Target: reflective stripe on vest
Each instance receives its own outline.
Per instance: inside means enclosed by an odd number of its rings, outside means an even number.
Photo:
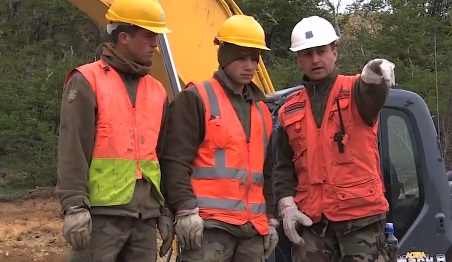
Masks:
[[[247,145],[245,134],[236,113],[223,88],[214,78],[209,81],[205,81],[196,85],[206,107],[206,134],[205,139],[201,145],[193,165],[192,182],[197,199],[197,203],[200,210],[200,214],[204,219],[210,218],[233,224],[242,224],[248,221],[252,222],[260,233],[266,234],[268,228],[266,216],[266,206],[263,191],[264,180],[263,173],[263,164],[271,130],[271,115],[261,102],[253,104],[251,108],[251,130],[255,130],[250,134],[250,141]],[[221,136],[227,136],[225,143],[211,150],[211,145],[218,143],[212,140],[218,139],[222,144]],[[227,186],[232,188],[226,193],[220,189]],[[259,152],[252,156],[251,152]],[[214,191],[211,187],[219,189]],[[259,123],[260,127],[254,127]]]
[[[120,76],[111,66],[106,70],[107,64],[101,60],[84,65],[75,69],[68,74],[67,81],[76,70],[81,73],[89,83],[96,97],[97,107],[96,134],[89,174],[90,202],[92,206],[107,206],[127,204],[132,200],[137,179],[144,179],[154,185],[157,200],[163,205],[164,201],[160,188],[161,174],[157,155],[155,151],[161,126],[164,104],[166,100],[166,92],[160,83],[148,75],[141,78],[137,86],[136,103],[135,107],[132,106],[128,93]],[[148,115],[152,112],[152,120]]]
[[[329,95],[321,128],[317,128],[312,111],[308,95],[305,89],[300,90],[289,97],[279,112],[279,121],[287,134],[294,154],[293,160],[298,179],[296,190],[295,200],[300,210],[309,216],[315,222],[319,222],[322,212],[329,219],[333,221],[345,221],[385,213],[388,209],[388,203],[384,195],[379,164],[379,156],[377,142],[377,124],[370,128],[361,118],[353,99],[353,83],[359,76],[345,76],[339,75]],[[340,111],[345,132],[343,140],[344,148],[343,152],[339,151],[338,143],[334,139],[335,134],[341,130],[339,111]]]

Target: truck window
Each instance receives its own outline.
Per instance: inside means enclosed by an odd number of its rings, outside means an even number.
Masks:
[[[390,204],[390,213],[387,220],[394,223],[397,238],[401,239],[418,215],[422,206],[423,197],[419,193],[423,191],[420,188],[418,166],[419,160],[415,134],[409,116],[403,111],[394,109],[384,108],[380,117],[381,139],[384,140],[380,144],[382,151],[383,172],[384,176],[386,192],[386,196]]]

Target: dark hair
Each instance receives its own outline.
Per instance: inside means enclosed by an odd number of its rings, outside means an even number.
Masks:
[[[118,42],[119,34],[122,32],[124,32],[128,34],[133,37],[141,28],[137,26],[133,25],[126,25],[120,24],[111,34],[111,39],[114,45],[115,44]]]
[[[333,50],[338,47],[338,45],[337,41],[335,41],[329,44]]]

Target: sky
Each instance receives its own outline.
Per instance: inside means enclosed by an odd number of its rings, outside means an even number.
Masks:
[[[341,4],[339,8],[339,13],[343,13],[345,10],[347,5],[354,4],[352,3],[356,1],[354,0],[340,0]],[[339,1],[337,0],[329,0],[332,1],[335,6],[336,6]],[[362,3],[367,3],[371,0],[366,0]]]
[[[353,0],[341,0],[341,6],[339,8],[339,12],[341,13],[345,11],[346,6],[353,3],[355,1]],[[336,6],[338,2],[338,0],[333,0],[333,2]]]

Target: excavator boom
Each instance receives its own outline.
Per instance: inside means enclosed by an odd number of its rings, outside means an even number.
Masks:
[[[154,56],[153,67],[150,73],[164,85],[170,99],[188,83],[192,81],[202,81],[210,78],[218,66],[217,57],[217,48],[213,41],[220,25],[230,16],[236,14],[242,14],[242,12],[233,0],[187,0],[181,1],[159,0],[165,12],[165,18],[168,26],[173,32],[159,37],[158,54]],[[114,0],[67,0],[99,25],[105,28],[108,22],[105,17],[108,8]],[[266,93],[273,93],[274,89],[261,57],[253,81]]]

